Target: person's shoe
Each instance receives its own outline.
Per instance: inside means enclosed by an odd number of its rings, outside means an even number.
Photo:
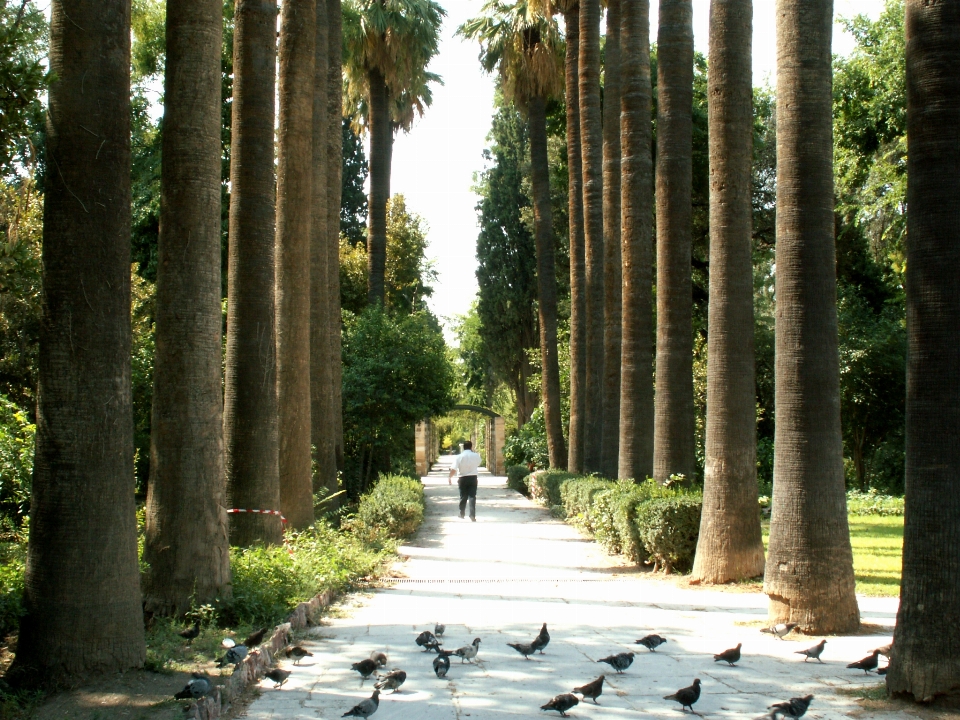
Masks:
[[[463,513],[459,513],[459,517],[460,519],[464,519],[464,515]]]
[[[470,518],[472,522],[476,522],[476,518],[477,517],[471,516],[471,518]]]

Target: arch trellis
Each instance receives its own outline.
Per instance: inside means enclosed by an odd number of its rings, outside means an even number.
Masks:
[[[505,431],[504,418],[493,410],[481,406],[465,404],[459,404],[452,407],[451,411],[463,411],[474,412],[485,416],[486,435],[488,439],[487,470],[494,475],[502,476],[506,474],[506,466],[503,453],[505,441]],[[415,453],[417,474],[422,477],[428,474],[431,466],[436,460],[439,454],[439,439],[435,433],[434,426],[431,418],[426,418],[417,424],[415,436]]]

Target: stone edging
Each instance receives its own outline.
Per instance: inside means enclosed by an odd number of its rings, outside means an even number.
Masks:
[[[232,701],[250,686],[260,681],[274,664],[275,660],[287,645],[291,630],[307,628],[308,622],[319,609],[329,606],[336,596],[335,591],[327,590],[298,605],[286,622],[276,626],[273,634],[256,649],[251,651],[229,677],[224,685],[215,687],[212,694],[193,703],[188,707],[184,717],[194,720],[217,720],[227,709]]]

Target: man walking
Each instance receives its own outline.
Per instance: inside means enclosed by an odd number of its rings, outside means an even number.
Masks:
[[[477,472],[481,462],[480,455],[472,451],[472,441],[464,441],[463,450],[456,458],[448,476],[448,484],[452,484],[452,478],[456,472],[459,476],[458,483],[460,497],[459,508],[459,517],[464,519],[464,514],[469,499],[469,514],[471,521],[476,521],[476,496],[478,485],[478,479]]]

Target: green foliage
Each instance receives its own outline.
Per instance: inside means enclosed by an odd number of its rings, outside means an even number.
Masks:
[[[522,465],[511,465],[507,467],[507,487],[529,497],[530,491],[525,481],[530,472],[526,466]]]
[[[0,394],[0,520],[8,519],[15,528],[19,528],[29,510],[30,492],[33,470],[35,425],[31,423],[26,413],[4,396]]]
[[[47,24],[43,8],[26,0],[11,2],[4,0],[0,5],[0,178],[15,175],[25,166],[30,167],[37,163],[36,145],[41,141],[43,130],[43,112],[41,97],[46,88],[47,76],[44,67],[48,49]]]
[[[867,492],[847,491],[847,510],[849,515],[860,516],[904,516],[904,498],[895,496],[879,494],[872,490]]]
[[[344,117],[342,121],[342,164],[341,187],[340,232],[350,245],[363,244],[366,239],[367,207],[367,198],[364,187],[368,174],[367,160],[364,152],[362,138],[352,130],[350,121]]]
[[[24,610],[22,603],[27,546],[26,535],[22,534],[10,540],[0,542],[0,641],[16,630]]]
[[[692,567],[699,533],[702,505],[702,497],[698,494],[685,494],[670,498],[656,498],[638,505],[635,523],[637,527],[639,540],[651,560],[659,567],[668,572],[674,570],[687,571]]]
[[[546,468],[549,464],[549,458],[546,437],[545,423],[542,407],[538,406],[533,412],[529,421],[506,439],[504,447],[504,458],[508,464],[517,465],[531,465],[535,468]]]
[[[558,507],[563,510],[563,499],[561,493],[563,484],[570,480],[579,477],[575,474],[559,470],[539,470],[527,476],[527,483],[530,497],[549,508]]]
[[[579,477],[562,484],[560,488],[560,495],[565,514],[568,520],[588,531],[592,531],[591,516],[591,509],[596,493],[608,490],[613,482],[601,478],[587,476],[589,477]]]
[[[131,10],[131,27],[133,38],[131,53],[132,74],[135,81],[151,77],[158,77],[164,72],[165,60],[165,20],[166,4],[160,0],[133,0]]]
[[[377,534],[382,533],[393,539],[401,539],[413,534],[422,523],[424,512],[424,494],[422,482],[416,478],[394,475],[381,475],[377,483],[370,492],[361,497],[356,518],[366,534]]]
[[[131,377],[134,425],[135,478],[138,493],[145,493],[149,474],[153,373],[155,350],[155,325],[154,321],[156,294],[156,286],[139,276],[134,265],[131,273],[132,369]]]

